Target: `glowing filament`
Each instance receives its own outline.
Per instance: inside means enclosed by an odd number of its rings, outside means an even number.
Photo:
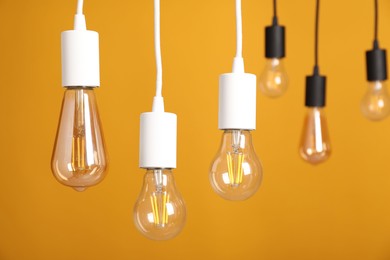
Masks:
[[[150,198],[151,202],[152,209],[153,215],[153,220],[155,225],[163,226],[168,223],[168,214],[167,205],[169,202],[169,195],[166,194],[166,192],[154,192]]]
[[[71,160],[72,170],[77,173],[82,174],[86,173],[89,169],[88,162],[93,163],[93,157],[91,162],[87,157],[87,146],[91,146],[92,141],[88,140],[86,144],[85,125],[85,112],[89,113],[89,108],[85,111],[84,107],[83,90],[76,92],[75,99],[75,106],[74,117],[75,123],[73,131]],[[93,150],[90,147],[89,150]],[[88,105],[88,98],[87,103]]]
[[[230,184],[233,186],[237,186],[242,183],[243,177],[243,168],[242,166],[244,161],[244,157],[243,153],[234,153],[228,152],[227,155],[228,176],[229,178]]]
[[[73,136],[72,141],[72,153],[71,158],[72,170],[75,171],[81,171],[86,170],[85,157],[85,148],[86,150],[85,143],[85,137],[83,136]]]

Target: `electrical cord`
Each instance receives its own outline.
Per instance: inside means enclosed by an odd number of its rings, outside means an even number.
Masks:
[[[318,47],[319,41],[318,43],[319,27],[319,16],[320,4],[320,0],[317,0],[316,3],[316,13],[315,30],[315,71],[317,70],[318,72]]]
[[[76,15],[77,14],[83,14],[83,0],[78,0],[77,7]]]
[[[74,19],[74,29],[77,30],[86,30],[86,24],[85,17],[83,13],[83,0],[78,0],[77,5],[76,13]]]
[[[277,0],[273,0],[273,6],[274,18],[277,18]]]
[[[375,18],[374,25],[374,48],[379,48],[378,37],[378,0],[374,0],[375,8],[375,16],[374,20]]]
[[[236,0],[236,54],[233,63],[233,73],[244,73],[244,62],[242,56],[242,15],[241,4],[241,0]]]
[[[160,32],[160,0],[154,0],[154,32],[155,50],[156,68],[157,72],[156,83],[156,97],[161,97],[162,95],[162,62],[161,53]]]
[[[241,0],[236,0],[236,56],[234,57],[239,58],[243,57],[242,56],[242,17],[241,4]]]

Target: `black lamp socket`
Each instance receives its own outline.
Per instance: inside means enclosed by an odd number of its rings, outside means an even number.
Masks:
[[[310,76],[306,76],[306,87],[305,106],[308,107],[325,107],[326,103],[326,77],[324,76],[319,75],[318,70],[315,69],[315,72]]]
[[[266,58],[281,58],[285,57],[285,27],[274,23],[274,24],[265,28],[265,54]]]
[[[370,81],[382,81],[387,79],[387,57],[386,50],[384,49],[380,49],[374,43],[374,47],[372,50],[366,51],[366,64],[367,80]]]

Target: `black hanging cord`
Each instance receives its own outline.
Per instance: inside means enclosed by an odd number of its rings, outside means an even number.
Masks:
[[[273,0],[273,14],[274,12],[273,19],[273,25],[278,25],[277,10],[277,0]]]
[[[277,0],[273,0],[273,6],[274,10],[273,8],[274,13],[274,17],[277,17]]]
[[[378,48],[379,47],[378,44],[378,0],[374,0],[375,4],[375,19],[374,36],[374,48]]]
[[[320,4],[320,0],[317,0],[316,3],[316,13],[315,30],[315,68],[315,72],[318,71],[318,42],[319,24],[319,14]]]

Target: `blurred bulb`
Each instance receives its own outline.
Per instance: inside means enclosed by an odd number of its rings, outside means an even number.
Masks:
[[[309,107],[304,123],[300,147],[300,154],[302,158],[310,163],[315,164],[320,163],[328,159],[331,153],[330,142],[328,134],[327,124],[324,112],[322,108],[316,107]]]
[[[173,175],[171,169],[148,169],[144,177],[144,183],[140,194],[134,207],[134,223],[138,230],[146,237],[153,240],[167,240],[172,238],[179,234],[185,225],[186,217],[186,209],[184,201],[181,196],[176,187]]]
[[[361,102],[361,109],[362,113],[367,119],[374,120],[381,120],[388,116],[390,112],[390,98],[387,89],[387,87],[384,81],[372,81],[374,82],[369,82],[368,89],[366,93]]]
[[[282,95],[286,92],[288,84],[288,77],[283,65],[282,60],[275,58],[267,59],[265,68],[259,78],[259,86],[261,91],[266,95],[270,97],[278,97]]]
[[[108,162],[106,156],[105,146],[98,112],[93,89],[91,88],[79,88],[70,88],[65,91],[63,100],[60,120],[51,163],[53,173],[55,177],[60,183],[73,188],[78,191],[83,191],[88,187],[95,185],[104,179]]]
[[[262,179],[262,165],[256,154],[252,143],[250,131],[246,130],[225,130],[223,134],[220,149],[211,165],[211,169],[209,175],[209,180],[214,191],[223,198],[229,200],[244,200],[254,195],[260,186]]]

